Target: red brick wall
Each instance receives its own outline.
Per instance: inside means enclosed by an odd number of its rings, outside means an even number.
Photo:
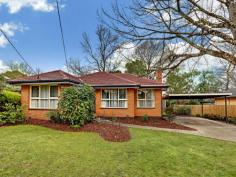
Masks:
[[[22,85],[21,88],[21,101],[22,107],[24,111],[25,116],[26,118],[39,119],[43,119],[47,120],[48,118],[47,113],[52,110],[36,109],[30,109],[30,86],[28,85]],[[66,87],[67,87],[71,86],[67,84],[68,85],[62,84],[64,85],[58,85],[58,92],[59,96],[62,89]]]
[[[127,89],[128,93],[128,108],[101,108],[101,90],[97,88],[96,93],[96,116],[99,117],[130,117],[143,116],[146,114],[151,117],[160,117],[161,115],[161,107],[162,91],[160,90],[155,90],[155,108],[144,108],[146,109],[137,108],[137,89]],[[24,84],[21,88],[21,101],[24,111],[26,118],[41,119],[48,119],[47,114],[50,110],[32,109],[30,109],[30,86]],[[59,92],[59,96],[61,91],[64,87],[68,87],[71,85],[58,85]]]
[[[121,108],[123,109],[117,108],[101,108],[101,90],[99,89],[97,90],[96,91],[96,116],[101,117],[136,117],[143,116],[146,114],[151,117],[160,117],[161,115],[161,108],[162,102],[161,104],[162,96],[162,91],[160,90],[155,90],[155,107],[153,108],[138,108],[137,105],[137,89],[128,89],[128,108]]]
[[[128,89],[128,108],[102,108],[101,105],[101,91],[102,90],[98,89],[96,91],[96,116],[99,117],[134,117],[134,89]]]
[[[144,116],[146,114],[151,117],[161,117],[162,111],[161,113],[162,109],[162,91],[160,90],[156,90],[154,91],[155,101],[155,107],[153,108],[138,108],[137,105],[137,96],[136,96],[135,101],[135,116],[140,117],[140,116]],[[135,92],[135,96],[136,94],[137,95],[137,89]]]

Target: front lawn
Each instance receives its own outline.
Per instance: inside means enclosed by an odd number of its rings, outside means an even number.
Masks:
[[[26,125],[21,125],[13,127],[8,127],[0,128],[0,177],[26,177],[30,176],[35,177],[76,177],[103,176],[108,177],[117,176],[134,177],[145,176],[149,177],[184,176],[188,177],[191,176],[205,176],[210,177],[235,176],[236,172],[236,143],[216,140],[189,135],[155,131],[134,129],[130,129],[132,137],[131,141],[122,143],[114,143],[106,141],[98,135],[94,133],[63,132],[42,127]]]

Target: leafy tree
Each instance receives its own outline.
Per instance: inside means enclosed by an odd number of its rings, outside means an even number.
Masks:
[[[201,93],[213,92],[217,92],[221,91],[221,86],[222,84],[219,78],[215,75],[213,71],[202,71],[200,74],[198,81],[199,80],[198,86],[197,84],[196,88],[196,92]]]
[[[125,66],[127,74],[128,73],[129,73],[137,75],[142,77],[147,75],[146,67],[144,63],[145,62],[143,62],[140,60],[136,60],[134,61],[128,62]]]
[[[17,71],[26,75],[31,75],[36,73],[25,63],[23,62],[10,61],[7,65],[11,71]]]
[[[21,72],[17,70],[13,70],[11,71],[7,71],[1,75],[3,75],[3,76],[9,79],[17,79],[17,78],[25,76],[26,75]]]
[[[212,71],[201,71],[193,70],[189,72],[184,71],[186,72],[181,71],[181,68],[176,68],[174,71],[170,72],[170,73],[167,78],[167,83],[170,87],[169,90],[170,93],[182,94],[180,93],[202,93],[217,92],[221,91],[222,87],[221,89],[222,84],[219,77]]]
[[[169,85],[169,92],[172,93],[178,94],[183,93],[193,93],[195,90],[196,85],[195,82],[198,75],[199,77],[199,71],[194,70],[190,72],[183,72],[182,73],[181,68],[176,68],[176,69],[169,73],[168,77],[167,78],[167,85]]]

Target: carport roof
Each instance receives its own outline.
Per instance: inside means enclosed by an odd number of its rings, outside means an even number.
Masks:
[[[200,93],[198,94],[170,94],[165,96],[164,99],[207,99],[212,98],[227,97],[232,95],[232,93]]]

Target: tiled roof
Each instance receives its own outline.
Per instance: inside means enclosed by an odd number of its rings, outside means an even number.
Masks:
[[[81,80],[77,77],[60,70],[55,70],[57,71],[53,71],[40,74],[36,75],[23,77],[7,81],[10,83],[13,84],[33,83],[52,82],[62,82],[77,83],[81,83]]]
[[[24,77],[8,81],[9,83],[14,84],[46,83],[55,82],[62,82],[78,84],[81,83],[86,83],[94,87],[151,87],[162,88],[167,87],[167,86],[161,83],[159,83],[154,80],[136,76],[131,74],[123,73],[116,73],[98,72],[81,76],[79,77],[72,75],[60,70],[55,70],[57,71],[53,71],[32,76]]]
[[[142,86],[149,86],[153,85],[158,86],[164,86],[164,84],[163,83],[159,83],[155,80],[150,79],[142,77],[139,77],[135,75],[127,73],[116,73],[115,75],[119,76],[120,77],[125,78],[132,81],[137,83],[138,84]]]
[[[135,82],[121,78],[110,73],[104,72],[97,72],[95,73],[89,74],[79,77],[83,82],[89,84],[93,86],[106,86],[111,85],[109,86],[126,85],[131,85],[136,86],[137,84]]]
[[[140,87],[167,87],[167,86],[161,83],[158,83],[157,81],[145,78],[136,76],[131,74],[125,73],[114,73],[100,72],[96,72],[96,73],[85,75],[80,77],[81,80],[85,83],[89,84],[93,86],[100,87],[105,86],[109,87],[110,86],[121,86]]]

